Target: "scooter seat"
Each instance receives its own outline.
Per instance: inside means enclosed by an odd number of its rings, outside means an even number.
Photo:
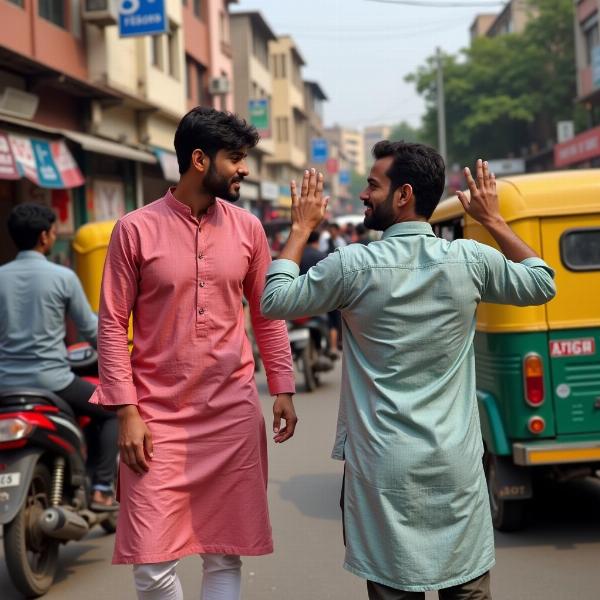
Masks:
[[[26,405],[36,401],[39,401],[56,406],[62,412],[74,419],[75,415],[73,410],[67,402],[51,391],[39,388],[29,388],[16,387],[12,388],[6,388],[0,389],[0,406],[8,404],[15,405]],[[10,399],[10,403],[6,401]]]

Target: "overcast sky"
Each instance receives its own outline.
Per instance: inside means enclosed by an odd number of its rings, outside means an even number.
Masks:
[[[381,3],[368,0],[241,0],[231,6],[232,12],[254,10],[260,11],[276,35],[289,34],[293,36],[307,64],[304,70],[304,78],[318,81],[330,99],[325,104],[325,121],[328,126],[337,123],[348,127],[359,128],[367,125],[394,124],[404,119],[414,125],[419,123],[425,106],[412,85],[404,82],[404,77],[426,61],[439,45],[445,52],[455,52],[469,44],[469,28],[476,13],[499,12],[503,4],[489,6],[491,0],[482,0],[480,7],[452,7],[434,8]],[[437,0],[444,4],[452,4],[454,0]],[[463,0],[463,4],[474,0]]]

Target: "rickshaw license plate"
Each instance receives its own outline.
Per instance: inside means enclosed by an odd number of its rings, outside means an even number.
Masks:
[[[582,338],[580,339],[554,340],[550,340],[550,353],[552,357],[584,356],[589,355],[593,355],[596,353],[595,340],[594,338]]]
[[[18,472],[14,473],[8,473],[0,474],[0,488],[13,487],[20,485],[20,481],[21,473]]]

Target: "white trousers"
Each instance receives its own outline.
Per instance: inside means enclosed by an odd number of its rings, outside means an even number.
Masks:
[[[241,594],[241,567],[242,563],[239,556],[235,555],[213,554],[201,554],[203,561],[203,576],[200,600],[240,600]],[[138,600],[184,600],[181,583],[176,573],[176,567],[179,560],[149,564],[138,564],[133,566],[134,578]]]

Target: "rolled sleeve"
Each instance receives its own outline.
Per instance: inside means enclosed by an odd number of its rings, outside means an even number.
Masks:
[[[344,280],[341,253],[338,249],[316,265],[310,268],[306,274],[299,276],[299,267],[295,262],[285,259],[274,260],[267,273],[267,281],[261,301],[261,309],[264,315],[270,318],[280,318],[291,319],[305,316],[323,314],[341,307],[344,300]]]
[[[505,304],[512,304],[518,306],[540,305],[549,301],[556,295],[556,288],[554,282],[554,271],[541,258],[535,257],[527,258],[520,262],[509,261],[501,252],[483,244],[478,244],[482,267],[481,288],[482,300],[486,302]]]

